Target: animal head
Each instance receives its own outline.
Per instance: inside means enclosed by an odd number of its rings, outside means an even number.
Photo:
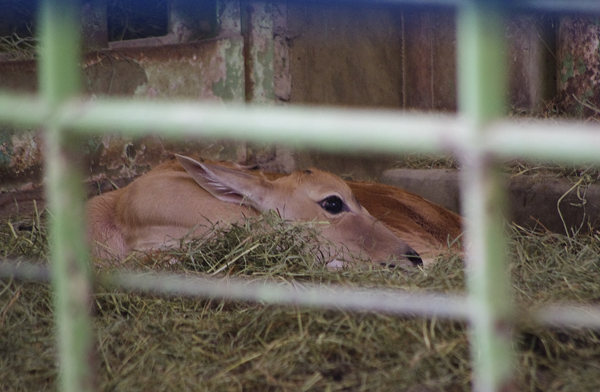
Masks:
[[[357,200],[348,185],[340,178],[330,173],[315,169],[299,171],[290,175],[271,180],[242,171],[199,162],[189,157],[177,155],[177,159],[187,172],[202,188],[221,201],[251,206],[260,212],[270,210],[276,211],[285,219],[303,221],[328,222],[322,226],[321,234],[341,252],[348,251],[351,255],[369,258],[374,263],[384,265],[422,265],[421,257],[409,246],[395,235],[384,225],[373,217]]]

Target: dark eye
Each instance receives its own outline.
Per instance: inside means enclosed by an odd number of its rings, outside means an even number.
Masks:
[[[321,207],[327,211],[328,212],[333,214],[337,214],[343,211],[345,208],[344,204],[341,198],[337,196],[330,196],[320,202]]]

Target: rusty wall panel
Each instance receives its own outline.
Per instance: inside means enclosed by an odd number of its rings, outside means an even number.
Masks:
[[[290,2],[288,6],[288,37],[290,49],[290,69],[292,81],[290,103],[313,103],[355,106],[372,106],[394,108],[401,107],[401,21],[399,8],[391,6],[353,4],[351,8],[345,5]]]
[[[169,20],[168,25],[169,34],[174,36],[177,43],[182,43],[194,41],[200,39],[212,38],[216,36],[217,28],[217,11],[216,2],[204,1],[174,0],[169,0]]]
[[[285,39],[287,28],[287,4],[282,2],[266,2],[252,1],[244,4],[243,11],[243,33],[245,37],[246,85],[246,101],[253,104],[284,105],[289,101],[291,90],[291,83],[289,67],[289,49]],[[296,170],[296,161],[290,147],[271,143],[248,143],[246,145],[246,155],[240,163],[252,166],[257,165],[268,170],[282,172],[290,172]]]
[[[418,109],[456,110],[455,26],[453,9],[426,11],[419,9],[405,9],[395,6],[361,7],[356,5],[351,8],[341,5],[318,5],[310,4],[289,4],[288,9],[288,22],[290,45],[292,89],[291,102]]]
[[[35,61],[31,60],[20,60],[18,61],[14,61],[0,62],[0,88],[14,91],[27,92],[29,93],[37,91],[38,86],[37,75],[37,71]]]
[[[600,106],[600,22],[598,18],[586,17],[563,17],[560,21],[558,39],[558,52],[557,56],[558,68],[558,91],[559,95],[558,102],[560,106],[572,115],[583,116],[598,114],[597,110]]]
[[[274,40],[273,7],[271,3],[256,1],[252,1],[244,4],[244,28],[243,28],[245,40],[245,61],[246,101],[259,104],[274,104]]]
[[[434,86],[433,81],[435,56],[434,49],[433,16],[431,12],[417,11],[406,11],[402,13],[403,29],[402,45],[403,57],[403,108],[433,109]]]
[[[456,15],[453,10],[447,9],[433,13],[433,85],[433,105],[432,109],[444,111],[455,111],[457,107],[457,84],[456,53]]]
[[[271,56],[276,72],[271,76],[276,103],[323,104],[333,105],[434,110],[456,110],[455,17],[451,9],[426,10],[386,5],[319,4],[311,2],[278,3],[273,6],[268,30],[274,36],[266,53]],[[134,96],[146,99],[157,97],[211,100],[221,102],[240,100],[244,95],[244,82],[240,19],[242,13],[237,0],[219,2],[219,34],[236,38],[168,46],[106,50],[85,57],[86,91],[90,96]],[[549,22],[531,17],[517,17],[508,25],[507,34],[511,42],[510,56],[511,72],[511,100],[515,108],[531,108],[548,95],[548,84],[553,85],[552,75],[535,73],[535,67],[551,58],[553,28]],[[393,166],[396,158],[366,157],[347,159],[334,155],[312,152],[294,153],[288,149],[216,142],[200,144],[196,147],[205,157],[272,164],[278,170],[317,165],[341,174],[355,173],[355,178],[376,178],[382,168]],[[84,148],[88,149],[91,176],[102,176],[102,172],[117,176],[133,175],[164,156],[165,152],[175,147],[153,137],[136,140],[109,136],[90,140]],[[36,136],[20,136],[10,130],[0,131],[0,181],[28,181],[36,178],[37,147],[29,147]],[[34,62],[0,63],[0,86],[34,92],[37,83]],[[578,70],[564,72],[568,76]],[[546,62],[546,70],[553,67]]]
[[[292,90],[291,101],[300,103],[387,107],[411,109],[452,111],[456,110],[456,32],[455,11],[449,8],[427,9],[410,7],[382,6],[373,8],[349,7],[339,5],[297,4],[288,5],[288,37],[290,41]],[[518,109],[535,109],[555,96],[555,19],[547,14],[514,15],[508,23],[509,54],[507,65],[510,69],[511,105]]]
[[[273,62],[274,70],[274,93],[276,100],[276,104],[281,104],[289,102],[291,93],[290,53],[287,38],[287,3],[280,2],[273,5],[273,14],[274,58]]]
[[[169,46],[107,50],[86,55],[83,64],[85,76],[84,92],[91,98],[102,96],[127,96],[141,99],[170,98],[240,103],[244,101],[244,83],[243,38],[239,36]],[[82,145],[87,157],[86,169],[90,180],[97,181],[107,178],[131,177],[149,169],[151,165],[163,160],[174,151],[200,155],[209,159],[239,160],[246,155],[245,144],[236,142],[212,140],[173,142],[154,136],[135,139],[111,134],[86,139]],[[3,127],[0,131],[0,190],[18,187],[30,187],[40,182],[42,155],[43,148],[38,132],[32,130],[25,132]],[[36,68],[33,61],[0,63],[0,87],[32,92],[37,88]]]
[[[367,7],[357,5],[300,3],[288,3],[287,39],[289,44],[292,87],[290,98],[291,103],[455,111],[457,106],[456,65],[456,30],[455,11],[449,8],[427,9],[416,7],[383,6]],[[507,60],[511,76],[511,103],[514,109],[538,109],[544,101],[555,97],[555,38],[554,21],[550,16],[526,15],[514,17],[507,27],[507,35],[510,41],[509,56]],[[318,165],[342,175],[344,169],[335,163],[341,157],[315,152],[299,152],[296,158],[299,167]],[[378,175],[370,162],[371,167],[359,167],[356,172],[372,178]],[[366,165],[371,157],[364,157],[360,160]],[[389,164],[393,164],[393,158],[382,159]],[[359,164],[344,167],[358,167]]]
[[[84,52],[100,50],[108,48],[108,37],[107,14],[107,0],[84,0],[81,2],[82,16],[82,32]]]
[[[522,110],[533,110],[542,108],[545,102],[554,98],[556,94],[556,60],[555,56],[556,36],[554,25],[554,17],[543,15],[517,15],[510,18],[507,28],[509,73],[510,93],[510,104],[513,109]]]
[[[403,107],[409,109],[452,111],[456,110],[456,57],[455,38],[456,34],[455,19],[455,12],[451,9],[441,9],[433,11],[425,11],[421,9],[407,9],[402,13],[403,27],[403,94],[404,98]]]
[[[321,104],[357,107],[373,107],[402,108],[402,55],[401,50],[402,38],[401,10],[396,6],[368,5],[354,4],[350,7],[342,4],[317,4],[310,2],[289,2],[287,8],[287,41],[289,45],[291,88],[289,99],[290,104]],[[395,157],[384,158],[380,155],[352,156],[323,153],[319,151],[300,151],[292,155],[298,168],[319,167],[343,176],[361,179],[376,179],[383,169],[394,165]]]
[[[217,39],[184,44],[139,48],[123,48],[91,54],[85,57],[84,68],[86,74],[91,74],[86,79],[89,93],[108,95],[133,95],[142,97],[181,98],[219,101],[243,101],[243,83],[244,79],[242,50],[243,42],[241,37],[233,38]]]

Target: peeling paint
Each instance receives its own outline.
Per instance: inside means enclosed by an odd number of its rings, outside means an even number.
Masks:
[[[556,64],[555,55],[550,48],[555,47],[556,42],[553,16],[532,14],[518,14],[509,17],[506,32],[508,42],[509,74],[509,100],[511,108],[519,110],[536,110],[544,107],[544,102],[553,99],[556,95]]]
[[[274,103],[274,74],[273,70],[274,52],[274,28],[272,7],[270,3],[262,2],[252,2],[247,5],[248,15],[246,44],[247,48],[246,94],[247,101],[255,103]]]
[[[85,51],[100,50],[104,49],[108,47],[107,5],[107,0],[86,0],[81,2],[82,28],[83,46]]]
[[[0,133],[0,167],[5,167],[9,166],[10,162],[10,157],[12,150],[11,132],[8,130],[2,130]],[[10,147],[10,152],[9,150]]]
[[[243,102],[245,98],[243,46],[243,38],[239,35],[198,42],[157,47],[122,48],[85,55],[82,67],[84,71],[84,93],[92,99],[98,96],[117,96],[146,98],[206,100],[220,102]],[[170,157],[173,152],[199,154],[208,159],[237,160],[240,148],[246,150],[243,142],[189,139],[182,141],[166,140],[156,136],[149,136],[137,139],[108,134],[102,136],[85,138],[82,147],[86,156],[85,169],[89,180],[127,178],[136,176],[148,170],[152,166]],[[42,180],[42,132],[32,131],[24,133],[3,127],[0,131],[0,189],[16,189],[24,183],[40,184]],[[14,63],[4,67],[24,91],[34,90],[35,63],[32,61],[17,69]],[[22,78],[30,78],[27,83],[20,82]],[[24,70],[21,78],[19,69]]]
[[[28,183],[39,183],[43,157],[42,153],[43,149],[43,140],[40,134],[35,131],[16,132],[9,129],[0,131],[0,191],[16,189],[19,189]]]
[[[141,97],[186,98],[206,100],[217,102],[240,101],[243,96],[243,82],[238,75],[243,75],[242,37],[229,37],[216,40],[206,41],[186,50],[170,50],[168,54],[164,53],[153,56],[146,54],[137,57],[136,61],[145,72],[147,82],[137,87],[134,94]]]
[[[231,35],[241,35],[241,19],[240,0],[222,0],[218,2],[218,14],[219,34],[220,36]]]
[[[222,67],[224,64],[224,76],[219,80],[212,83],[211,90],[214,95],[221,97],[224,101],[233,102],[243,102],[245,95],[244,67],[243,46],[243,41],[223,41],[219,47],[219,58],[224,60]]]
[[[273,32],[274,36],[273,49],[274,53],[273,66],[274,78],[273,85],[275,97],[279,100],[279,103],[285,102],[289,102],[291,95],[290,53],[286,39],[287,33],[287,4],[283,3],[276,3],[273,7]]]
[[[600,28],[596,18],[578,17],[564,17],[560,19],[558,46],[558,81],[559,103],[564,109],[572,114],[583,116],[591,114],[591,109],[584,107],[583,103],[588,103],[600,108],[600,91],[599,87],[600,79]]]
[[[19,173],[27,171],[32,166],[39,164],[43,158],[42,153],[42,149],[43,143],[40,135],[36,132],[31,131],[29,132],[16,134],[12,136],[12,152],[9,166],[14,172]]]
[[[176,42],[180,43],[200,39],[204,39],[215,36],[216,28],[216,11],[214,2],[200,1],[176,0],[170,0],[169,25],[170,35],[176,36]]]
[[[564,58],[562,62],[562,66],[560,72],[559,72],[561,76],[561,83],[566,84],[569,78],[573,77],[574,75],[574,64],[572,55],[570,53],[566,53]]]

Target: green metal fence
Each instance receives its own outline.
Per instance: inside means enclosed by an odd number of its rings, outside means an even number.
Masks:
[[[83,224],[84,202],[77,138],[83,134],[97,134],[113,130],[130,135],[153,133],[174,137],[189,135],[241,138],[251,141],[285,142],[297,147],[313,147],[335,151],[436,152],[449,149],[464,156],[462,193],[469,249],[466,258],[469,296],[430,295],[371,291],[358,293],[335,287],[327,288],[309,287],[300,292],[295,289],[265,284],[239,286],[233,281],[226,282],[207,279],[185,279],[174,276],[112,276],[109,282],[130,289],[158,291],[170,295],[184,294],[220,298],[259,300],[263,302],[380,311],[394,313],[468,319],[472,327],[474,379],[474,389],[478,391],[507,391],[512,380],[511,326],[522,315],[513,307],[505,258],[502,222],[503,194],[493,168],[495,159],[510,157],[549,158],[571,162],[600,161],[600,127],[580,124],[563,125],[510,123],[502,120],[506,97],[504,15],[511,7],[522,10],[600,11],[600,3],[595,0],[529,0],[513,1],[471,0],[391,1],[387,2],[450,5],[458,7],[459,114],[454,116],[408,114],[396,111],[370,111],[245,106],[221,107],[200,103],[143,102],[124,100],[104,100],[84,101],[79,98],[80,69],[77,48],[79,34],[77,0],[43,0],[40,14],[42,50],[40,57],[40,94],[34,97],[0,92],[0,122],[25,127],[46,127],[47,194],[52,212],[51,229],[52,256],[51,273],[54,290],[61,372],[59,385],[63,391],[89,391],[94,389],[92,359],[94,347],[89,314],[92,282]],[[600,307],[547,306],[538,313],[526,315],[538,323],[600,328]],[[29,279],[46,279],[45,270],[30,265],[3,263],[0,267],[0,276],[19,276]]]

